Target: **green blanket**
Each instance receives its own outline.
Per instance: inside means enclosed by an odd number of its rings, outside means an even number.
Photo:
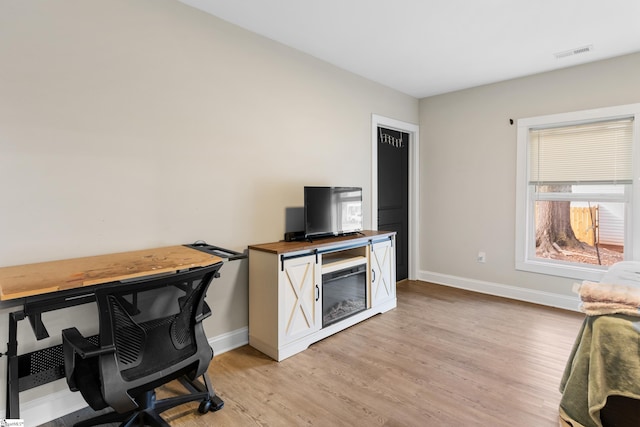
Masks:
[[[605,406],[608,396],[616,395],[640,399],[640,318],[617,314],[616,315],[588,316],[585,320],[574,345],[561,382],[560,389],[562,396],[560,404],[560,416],[575,427],[603,427],[600,418],[600,410]]]

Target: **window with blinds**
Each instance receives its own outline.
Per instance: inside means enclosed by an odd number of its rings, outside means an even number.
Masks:
[[[632,151],[633,117],[627,119],[541,129],[533,128],[529,130],[529,183],[537,185],[570,184],[615,184],[630,183],[632,178]]]
[[[635,219],[632,211],[634,198],[640,202],[640,193],[634,186],[634,171],[640,170],[638,155],[637,115],[640,111],[640,104],[531,118],[518,120],[518,162],[516,264],[518,269],[589,280],[598,280],[603,272],[614,263],[633,258],[633,241],[640,242],[640,221]]]

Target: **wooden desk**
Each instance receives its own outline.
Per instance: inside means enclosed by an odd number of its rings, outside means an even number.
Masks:
[[[35,387],[65,376],[61,345],[18,356],[17,339],[17,322],[28,317],[37,340],[49,337],[41,317],[42,313],[94,301],[93,290],[96,286],[158,274],[171,272],[222,263],[222,258],[191,245],[189,246],[174,246],[111,254],[31,264],[0,268],[0,301],[16,301],[22,304],[22,310],[10,313],[8,347],[6,418],[19,418],[19,392]],[[39,372],[34,372],[32,358],[46,358],[47,366],[39,367]],[[23,375],[23,371],[30,372]]]
[[[0,300],[4,301],[18,298],[38,296],[50,293],[80,288],[105,283],[130,279],[196,267],[208,266],[222,261],[222,258],[185,246],[171,246],[159,248],[111,254],[23,265],[0,268]]]

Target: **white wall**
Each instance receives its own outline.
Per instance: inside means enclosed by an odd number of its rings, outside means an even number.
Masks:
[[[640,53],[613,59],[424,99],[420,101],[421,172],[420,229],[420,277],[427,280],[561,306],[577,305],[577,296],[571,293],[572,280],[515,270],[516,125],[510,125],[509,120],[549,114],[640,102]],[[486,252],[486,264],[476,263],[478,251]]]
[[[255,35],[173,0],[62,0],[50,1],[25,0],[0,2],[0,266],[4,266],[194,242],[198,239],[239,251],[251,244],[281,239],[285,228],[285,208],[302,206],[304,184],[361,186],[365,189],[365,226],[370,227],[371,121],[372,113],[412,123],[418,122],[418,100],[333,67],[314,58]],[[214,306],[234,293],[234,309],[226,307],[216,336],[247,325],[246,274],[242,288],[210,291],[208,301]],[[27,401],[52,391],[49,387],[24,394]],[[29,331],[23,330],[21,343],[30,340]],[[6,343],[6,332],[0,328],[0,342]],[[64,389],[65,383],[54,383],[54,391]],[[5,383],[5,367],[2,363],[0,381]],[[4,402],[4,386],[0,387],[0,401]]]

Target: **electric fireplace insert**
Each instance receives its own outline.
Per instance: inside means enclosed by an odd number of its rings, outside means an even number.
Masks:
[[[356,266],[328,273],[322,275],[322,311],[323,315],[322,326],[325,327],[367,309],[366,274],[366,263]]]

